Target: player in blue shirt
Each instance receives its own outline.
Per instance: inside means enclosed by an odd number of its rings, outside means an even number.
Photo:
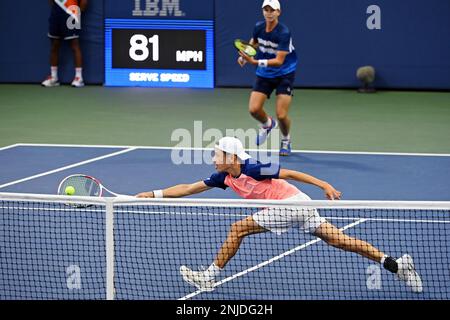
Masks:
[[[281,13],[280,4],[278,0],[265,0],[262,5],[263,13],[265,20],[257,23],[254,29],[252,38],[249,42],[258,47],[258,53],[255,58],[247,56],[245,53],[241,52],[237,62],[243,67],[247,62],[257,66],[256,73],[257,78],[252,91],[249,103],[249,111],[252,116],[262,124],[255,144],[260,145],[265,142],[269,133],[279,125],[282,135],[280,151],[280,155],[285,156],[289,155],[291,151],[290,130],[291,121],[288,116],[288,112],[292,99],[296,68],[297,66],[297,56],[293,45],[290,31],[286,25],[280,23],[278,19]],[[276,92],[276,113],[278,122],[267,114],[263,108],[265,101],[269,98],[274,89]]]

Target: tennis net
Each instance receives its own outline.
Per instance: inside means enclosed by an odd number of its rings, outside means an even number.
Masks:
[[[306,300],[436,299],[450,299],[450,202],[311,201],[307,202],[235,200],[229,199],[136,199],[71,197],[25,194],[0,193],[0,299],[153,299],[188,300],[193,299],[248,300]],[[396,259],[408,253],[414,260],[415,268],[421,278],[422,290],[412,290],[416,284],[409,286],[380,264],[356,254],[333,247],[310,232],[304,232],[302,223],[298,223],[284,233],[267,232],[246,236],[235,255],[209,285],[210,291],[201,290],[184,281],[180,273],[180,266],[184,265],[196,271],[210,266],[225,240],[231,235],[233,240],[242,231],[236,223],[258,212],[265,212],[272,220],[290,218],[305,214],[311,215],[315,210],[329,222],[351,237],[363,240]]]

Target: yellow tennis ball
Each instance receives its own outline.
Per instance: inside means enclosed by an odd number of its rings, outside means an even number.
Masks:
[[[65,189],[65,193],[68,195],[73,195],[75,192],[75,188],[72,186],[67,186]]]

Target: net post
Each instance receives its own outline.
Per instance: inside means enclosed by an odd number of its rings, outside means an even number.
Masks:
[[[106,243],[106,300],[114,300],[115,296],[114,283],[114,209],[113,200],[107,198],[106,202],[105,221],[106,233],[105,231],[106,240],[105,245]]]

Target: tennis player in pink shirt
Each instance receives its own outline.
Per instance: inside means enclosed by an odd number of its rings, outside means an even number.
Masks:
[[[180,273],[185,281],[203,291],[213,291],[216,284],[215,280],[222,270],[237,252],[243,239],[250,235],[269,231],[279,234],[287,231],[290,227],[297,226],[305,232],[313,234],[332,246],[347,251],[353,252],[383,265],[385,269],[395,274],[414,292],[422,292],[423,288],[421,278],[415,269],[412,257],[407,254],[398,259],[388,256],[367,242],[348,236],[320,215],[315,208],[307,208],[296,210],[287,210],[267,208],[232,224],[227,237],[215,257],[213,262],[206,270],[194,271],[186,266],[180,266]],[[136,197],[145,198],[171,198],[182,197],[203,192],[215,187],[225,189],[229,187],[240,196],[247,199],[296,200],[303,202],[312,199],[286,180],[293,180],[314,185],[321,188],[329,200],[340,200],[341,193],[328,183],[310,175],[293,170],[283,169],[277,164],[272,163],[262,164],[254,159],[244,151],[242,144],[239,140],[233,137],[224,137],[218,141],[215,147],[214,163],[217,171],[208,178],[191,184],[180,184],[161,190],[140,193]]]

